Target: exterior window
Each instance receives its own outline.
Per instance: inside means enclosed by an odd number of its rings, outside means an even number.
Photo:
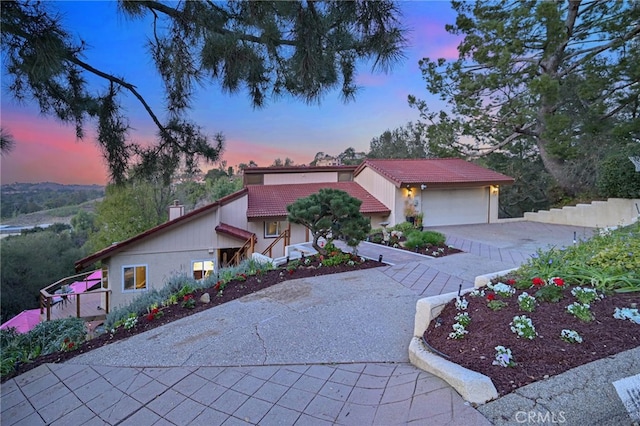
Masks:
[[[265,222],[264,225],[264,237],[267,238],[274,238],[279,236],[280,234],[280,222],[275,221],[273,222]]]
[[[353,181],[353,176],[352,172],[339,172],[338,175],[338,182],[348,182]]]
[[[102,269],[102,288],[107,289],[108,289],[108,268],[105,266],[103,266]]]
[[[193,277],[194,279],[199,280],[209,277],[214,271],[214,262],[211,260],[202,260],[198,261],[194,261],[192,265]]]
[[[139,265],[137,266],[127,266],[123,267],[123,279],[124,291],[132,291],[147,290],[147,267],[144,265]]]
[[[262,174],[246,174],[244,177],[246,186],[247,185],[263,185],[264,181],[264,175]]]

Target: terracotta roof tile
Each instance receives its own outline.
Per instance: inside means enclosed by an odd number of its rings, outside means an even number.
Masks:
[[[247,218],[282,217],[287,215],[286,206],[292,203],[298,199],[306,197],[324,188],[338,189],[346,192],[353,197],[360,199],[362,203],[360,210],[362,214],[389,214],[391,210],[355,182],[331,182],[325,183],[286,184],[278,185],[253,185],[247,187],[249,192]]]
[[[476,184],[512,184],[515,180],[510,177],[461,159],[451,158],[441,159],[366,159],[355,172],[356,176],[367,166],[376,171],[399,187],[406,184],[459,184],[463,183]]]

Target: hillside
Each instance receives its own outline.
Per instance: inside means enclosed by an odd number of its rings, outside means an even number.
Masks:
[[[78,207],[88,202],[86,209],[93,209],[94,201],[103,197],[105,188],[99,185],[66,185],[49,182],[42,183],[22,183],[4,184],[0,186],[0,214],[3,224],[30,225],[45,223],[51,223],[52,218],[57,222],[67,223],[71,217],[77,213]]]

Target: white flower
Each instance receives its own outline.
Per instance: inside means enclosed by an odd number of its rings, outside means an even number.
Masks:
[[[484,297],[485,295],[484,289],[476,289],[469,293],[469,296],[474,297]]]
[[[466,310],[468,305],[468,301],[464,298],[456,297],[456,301],[455,303],[456,309],[461,310]]]
[[[512,332],[516,334],[520,337],[523,337],[529,339],[534,339],[538,335],[532,322],[531,319],[523,315],[521,316],[515,316],[510,324],[510,328]]]
[[[589,303],[597,299],[598,295],[595,289],[589,288],[583,288],[579,286],[571,289],[571,294],[575,297],[582,303]]]
[[[488,287],[494,291],[496,293],[504,297],[508,297],[512,294],[515,293],[515,289],[512,287],[508,285],[501,282],[500,282],[496,284],[489,284]]]
[[[583,341],[582,337],[576,332],[577,331],[567,329],[563,329],[561,332],[561,336],[560,337],[564,340],[570,343],[582,343]]]
[[[468,334],[468,332],[462,324],[458,323],[454,323],[452,327],[455,330],[449,334],[448,338],[453,339],[458,339],[462,338],[465,334]]]
[[[491,365],[496,365],[504,367],[514,366],[516,364],[513,360],[511,350],[500,345],[495,347],[496,353],[495,359]]]
[[[637,324],[640,324],[640,314],[637,308],[617,308],[616,306],[613,316],[616,319],[620,319],[625,320],[627,319]]]

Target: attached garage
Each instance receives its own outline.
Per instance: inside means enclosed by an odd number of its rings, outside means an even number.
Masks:
[[[424,215],[423,224],[427,226],[455,225],[466,224],[488,223],[491,217],[489,207],[490,198],[489,193],[489,187],[480,187],[478,188],[458,188],[421,191],[422,211]]]

